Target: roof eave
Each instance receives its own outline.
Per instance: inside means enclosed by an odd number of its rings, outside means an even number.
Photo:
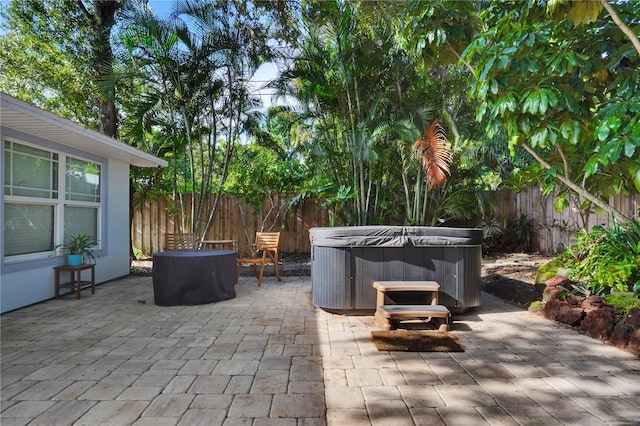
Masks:
[[[128,163],[128,164],[140,167],[166,167],[168,162],[115,139],[89,129],[69,120],[8,95],[0,92],[0,123],[5,127],[13,129],[64,145]]]

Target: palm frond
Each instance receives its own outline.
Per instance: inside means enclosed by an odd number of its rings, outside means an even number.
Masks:
[[[452,153],[447,138],[444,127],[440,124],[438,120],[434,120],[418,140],[414,143],[414,152],[419,157],[426,172],[429,185],[431,188],[442,186],[446,181],[452,159]]]

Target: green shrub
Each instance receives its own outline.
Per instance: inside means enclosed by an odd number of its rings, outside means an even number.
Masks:
[[[606,292],[607,288],[601,284],[587,284],[577,283],[568,288],[559,284],[558,288],[562,290],[568,294],[572,294],[576,296],[584,297],[595,296],[604,296]]]
[[[143,258],[143,254],[141,249],[135,246],[133,246],[133,254],[136,260],[139,260]]]
[[[528,309],[533,312],[539,312],[543,309],[544,305],[545,304],[541,301],[535,301],[531,303]]]
[[[615,292],[605,297],[606,302],[614,307],[616,311],[624,313],[624,315],[628,315],[633,308],[640,308],[640,299],[635,294],[627,293],[621,293]]]
[[[535,220],[523,214],[522,214],[516,218],[512,218],[508,221],[506,229],[504,233],[505,236],[510,243],[520,245],[524,247],[525,251],[530,252],[533,248],[535,240],[536,230],[536,225]]]
[[[564,266],[564,260],[561,258],[556,258],[545,264],[540,266],[536,272],[535,281],[536,284],[541,284],[549,279],[559,275],[562,275],[565,271]]]
[[[611,227],[595,226],[589,234],[585,230],[580,231],[575,242],[569,246],[562,257],[566,266],[571,270],[569,278],[575,281],[584,281],[590,287],[604,286],[605,290],[612,289],[623,292],[629,291],[636,283],[640,282],[640,223],[636,220],[622,226],[615,224]]]

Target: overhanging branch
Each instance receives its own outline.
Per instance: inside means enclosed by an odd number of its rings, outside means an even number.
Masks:
[[[569,177],[569,166],[567,158],[559,142],[556,142],[556,147],[561,158],[563,163],[564,172],[565,176]]]
[[[453,47],[449,41],[450,40],[446,40],[446,42],[447,46],[450,50],[466,67],[471,73],[471,74],[475,74],[475,71],[473,67],[465,60],[464,60],[454,47]]]
[[[624,221],[629,221],[632,219],[613,207],[574,182],[566,176],[561,174],[556,174],[556,178],[580,196],[590,201],[595,205],[601,208],[608,213],[608,214]],[[541,165],[547,169],[551,169],[553,167],[546,161],[531,147],[525,143],[523,145],[524,149],[532,155]]]
[[[640,40],[633,30],[628,27],[621,19],[613,7],[609,4],[607,0],[600,0],[600,2],[610,15],[614,22],[620,29],[629,39],[635,48],[640,56]]]

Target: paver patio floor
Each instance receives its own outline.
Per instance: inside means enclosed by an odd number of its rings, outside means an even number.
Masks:
[[[466,349],[464,353],[420,353],[378,352],[370,340],[370,331],[377,329],[372,316],[344,316],[327,313],[312,306],[310,277],[265,278],[259,289],[253,277],[242,277],[234,300],[197,306],[159,307],[153,303],[152,278],[133,276],[97,286],[95,296],[85,289],[81,300],[68,296],[5,314],[1,316],[1,425],[13,425],[346,425],[627,425],[640,424],[640,358],[522,310],[484,293],[481,307],[453,317],[453,331]]]

